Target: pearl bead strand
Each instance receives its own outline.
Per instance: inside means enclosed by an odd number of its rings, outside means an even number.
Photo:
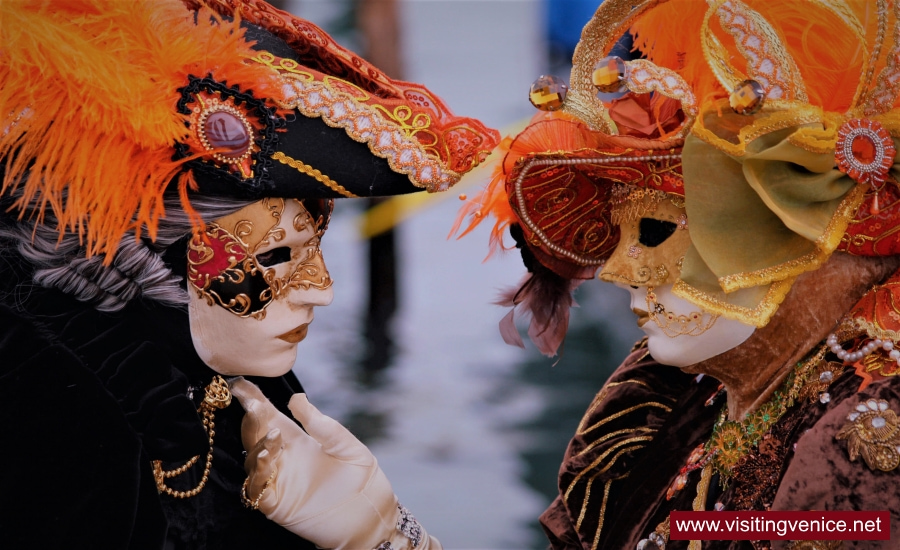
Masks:
[[[830,333],[826,339],[826,343],[834,354],[840,359],[846,363],[855,363],[880,348],[887,352],[889,357],[900,365],[900,350],[895,349],[894,343],[890,340],[874,339],[870,341],[857,351],[851,352],[844,350],[834,333]]]

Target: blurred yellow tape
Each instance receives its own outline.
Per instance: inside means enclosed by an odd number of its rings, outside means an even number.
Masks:
[[[477,183],[486,183],[497,162],[502,161],[496,152],[489,157],[487,161],[462,177],[459,182],[446,192],[434,193],[421,192],[395,196],[388,199],[362,213],[359,220],[360,234],[364,239],[368,239],[390,230],[400,223],[422,210],[438,202],[452,198],[457,200],[460,191]],[[501,131],[501,135],[515,135],[522,131],[529,123],[531,116],[508,126]]]

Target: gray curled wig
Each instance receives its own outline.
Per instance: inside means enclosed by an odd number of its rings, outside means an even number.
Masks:
[[[120,240],[111,264],[104,266],[104,256],[87,257],[77,233],[67,232],[60,237],[55,217],[47,211],[41,224],[36,222],[28,208],[21,220],[4,224],[0,229],[0,240],[5,248],[14,248],[31,267],[32,283],[44,287],[57,289],[93,306],[100,311],[111,312],[121,310],[132,300],[141,298],[179,307],[188,303],[189,299],[183,278],[172,271],[163,259],[163,255],[168,248],[190,234],[192,230],[191,221],[182,209],[177,196],[165,200],[166,216],[160,220],[155,241],[136,239],[133,232],[126,233]],[[207,221],[228,215],[254,202],[217,197],[193,197],[190,204]]]

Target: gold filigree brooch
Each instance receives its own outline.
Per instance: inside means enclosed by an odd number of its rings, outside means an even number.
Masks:
[[[848,453],[850,461],[855,461],[861,455],[871,470],[892,471],[900,464],[900,420],[895,412],[889,408],[888,402],[883,400],[870,399],[858,405],[855,410],[848,415],[847,422],[834,438],[838,440],[846,440]]]

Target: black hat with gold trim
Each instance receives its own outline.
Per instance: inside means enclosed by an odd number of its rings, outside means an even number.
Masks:
[[[166,191],[177,187],[185,210],[193,214],[189,199],[195,194],[225,196],[251,200],[267,197],[316,198],[383,196],[424,190],[445,191],[486,157],[500,136],[476,120],[454,116],[439,99],[421,85],[395,81],[336,43],[320,28],[259,1],[138,0],[126,3],[114,0],[50,1],[25,0],[0,4],[0,164],[3,168],[3,195],[21,189],[18,209],[38,199],[39,213],[50,209],[64,230],[82,233],[89,254],[110,253],[127,230],[154,234]]]

